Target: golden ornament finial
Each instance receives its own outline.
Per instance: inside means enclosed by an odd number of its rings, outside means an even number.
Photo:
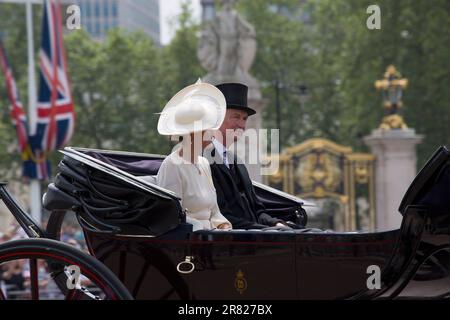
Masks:
[[[381,125],[380,128],[385,129],[405,129],[407,127],[403,119],[399,114],[399,109],[403,106],[402,97],[403,90],[408,86],[408,79],[404,78],[401,78],[401,74],[397,70],[394,65],[388,65],[384,74],[384,79],[375,81],[375,88],[382,91],[383,103],[385,110],[385,116]]]

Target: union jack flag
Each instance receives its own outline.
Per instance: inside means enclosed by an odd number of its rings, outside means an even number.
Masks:
[[[59,1],[45,0],[42,28],[42,36],[40,52],[39,56],[40,60],[40,73],[39,78],[40,84],[38,94],[36,138],[37,147],[44,152],[61,148],[68,143],[74,131],[75,119],[75,115],[73,101],[71,94],[67,70],[66,58],[63,43],[63,33],[61,11],[61,5]]]
[[[19,150],[22,154],[23,166],[23,176],[33,179],[48,179],[50,166],[48,162],[40,151],[34,152],[30,143],[33,139],[29,135],[28,131],[27,118],[22,105],[17,87],[13,75],[12,69],[7,58],[2,42],[0,40],[0,62],[5,78],[7,92],[10,103],[10,114],[12,122],[16,130],[19,144]]]
[[[2,42],[0,40],[0,62],[5,78],[7,94],[10,102],[10,114],[12,122],[16,130],[19,144],[19,149],[21,153],[25,152],[28,142],[28,133],[27,118],[22,105],[19,95],[15,80],[14,81],[13,73],[4,49]]]

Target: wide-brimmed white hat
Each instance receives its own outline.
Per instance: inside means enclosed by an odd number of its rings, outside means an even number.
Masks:
[[[213,85],[203,82],[199,79],[195,84],[187,86],[174,95],[165,106],[161,113],[158,123],[158,132],[162,135],[183,135],[206,130],[214,130],[219,129],[224,119],[226,111],[226,102],[225,97],[221,91]]]

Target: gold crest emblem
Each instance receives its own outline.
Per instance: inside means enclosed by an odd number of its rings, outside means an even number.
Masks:
[[[244,274],[240,269],[236,274],[236,278],[234,284],[237,291],[241,294],[247,289],[247,282],[244,276]]]

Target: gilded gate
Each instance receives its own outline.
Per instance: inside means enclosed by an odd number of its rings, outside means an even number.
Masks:
[[[271,186],[304,199],[333,199],[341,207],[344,214],[337,229],[353,230],[362,229],[374,230],[375,225],[374,176],[374,155],[364,153],[354,153],[350,147],[339,145],[329,140],[317,138],[313,138],[293,147],[286,149],[279,157],[280,168],[276,173],[267,177],[265,182]],[[368,204],[363,211],[361,202]]]

